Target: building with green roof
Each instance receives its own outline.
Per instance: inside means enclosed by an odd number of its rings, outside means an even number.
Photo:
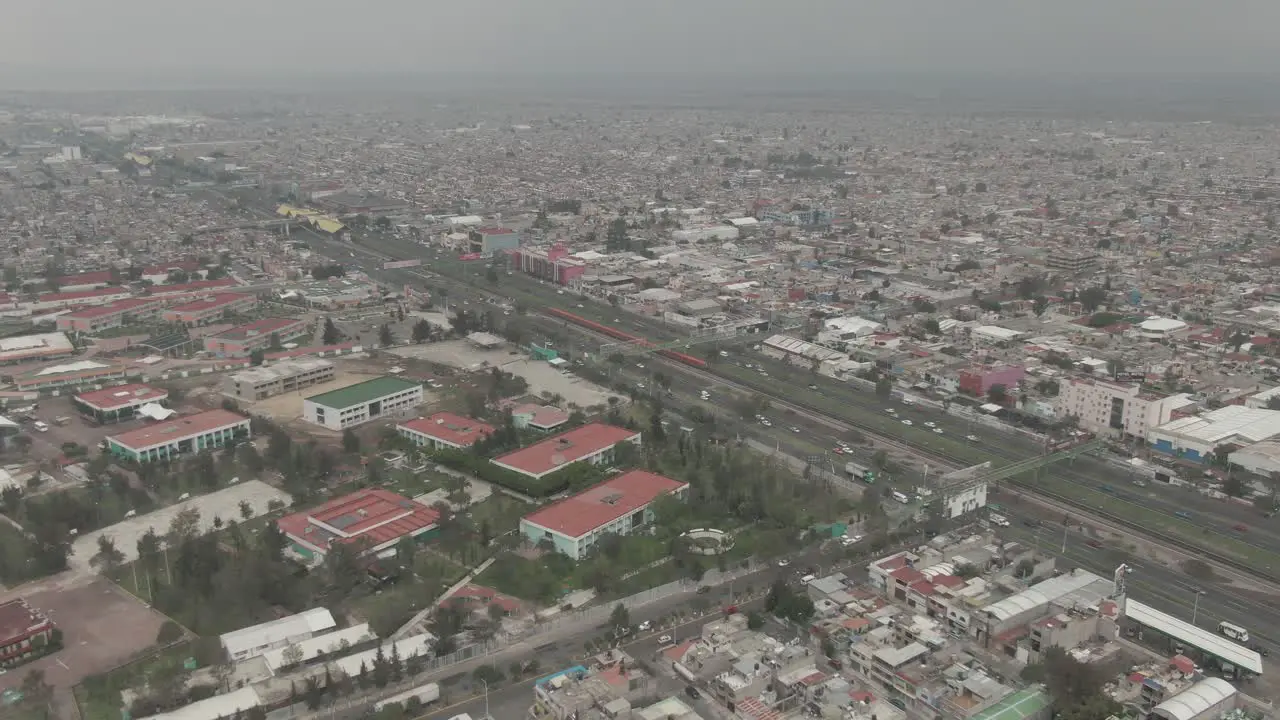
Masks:
[[[1032,686],[1006,696],[990,707],[973,715],[970,720],[1046,720],[1050,717],[1052,700],[1042,686]]]
[[[307,421],[338,431],[383,417],[405,417],[413,414],[416,407],[423,403],[423,386],[418,382],[392,377],[379,377],[305,398],[303,404],[303,418]]]

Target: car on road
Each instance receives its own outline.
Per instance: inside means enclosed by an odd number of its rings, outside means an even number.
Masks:
[[[769,419],[765,419],[760,421],[763,426],[768,427],[772,427],[772,423]]]
[[[636,367],[639,369],[644,369],[645,367],[646,366],[642,363],[636,363]]]
[[[812,383],[808,385],[808,389],[814,391],[818,390],[819,389],[817,385]]]
[[[738,613],[738,607],[735,605],[730,605],[725,608],[723,612],[727,615],[733,615]]]
[[[663,645],[668,645],[672,644],[673,640],[672,635],[663,635],[659,637],[658,642]]]
[[[1099,549],[1103,547],[1103,543],[1097,539],[1092,538],[1086,541],[1086,545],[1092,548]]]
[[[801,433],[801,429],[796,426],[792,426],[788,429],[793,433],[797,434]]]
[[[686,687],[686,694],[692,699],[699,699],[701,696],[698,690],[694,686],[690,685]]]
[[[637,630],[642,632],[647,631],[651,628],[651,621],[643,621],[637,626]]]
[[[781,568],[789,566],[789,560],[785,558],[777,561],[777,566]]]
[[[885,412],[892,415],[896,415],[898,411],[894,408],[890,407],[885,409]]]
[[[1186,520],[1191,520],[1193,517],[1191,513],[1187,511],[1183,510],[1179,510],[1174,513],[1176,517]]]
[[[913,421],[909,419],[905,419],[901,420],[902,424],[907,426],[911,426],[913,425]]]
[[[832,451],[834,454],[841,455],[845,453],[845,449],[839,446],[835,446]]]
[[[935,423],[931,421],[926,421],[924,424],[926,427],[933,428],[937,427],[936,423]]]
[[[970,434],[966,436],[966,440],[970,442],[975,442],[979,441],[979,440],[978,436]]]
[[[849,536],[847,535],[841,539],[841,544],[847,547],[848,546],[855,544],[863,540],[864,536],[862,535],[853,535]]]
[[[935,426],[932,431],[936,434],[943,434],[943,430],[940,428],[936,428]]]
[[[1242,523],[1237,524],[1233,525],[1232,529],[1238,532],[1246,532],[1249,530],[1248,526]]]

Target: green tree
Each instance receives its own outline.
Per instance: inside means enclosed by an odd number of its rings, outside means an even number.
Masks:
[[[379,342],[380,346],[385,347],[390,346],[394,344],[394,336],[389,324],[383,323],[379,330]]]
[[[1085,312],[1092,313],[1107,301],[1107,293],[1102,287],[1094,286],[1081,291],[1078,296],[1078,300]]]
[[[250,364],[253,366],[261,366],[265,360],[265,352],[260,348],[256,348],[250,352]]]
[[[875,384],[875,391],[878,396],[882,397],[889,397],[892,393],[892,382],[886,378],[879,378]]]
[[[350,428],[343,431],[342,440],[342,444],[344,452],[351,454],[359,453],[361,448],[361,443],[359,438]]]
[[[123,553],[118,549],[111,538],[104,534],[98,536],[97,543],[98,551],[90,560],[91,565],[99,568],[105,574],[110,576],[125,560]]]
[[[1008,395],[1006,387],[1001,384],[995,384],[990,387],[987,392],[987,398],[992,403],[1002,405],[1008,400]]]
[[[761,629],[765,623],[765,619],[763,615],[755,611],[750,611],[747,616],[747,623],[748,629],[755,631]]]
[[[622,603],[617,603],[613,609],[610,616],[610,624],[615,635],[621,635],[625,634],[630,630],[631,622],[629,611]]]
[[[415,344],[419,344],[428,340],[432,334],[432,326],[426,319],[420,319],[412,326],[412,340]]]
[[[324,324],[322,335],[322,345],[334,345],[339,343],[342,339],[342,335],[331,318],[326,318]]]

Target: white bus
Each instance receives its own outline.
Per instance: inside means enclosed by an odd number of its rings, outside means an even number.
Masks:
[[[910,500],[907,495],[899,491],[894,491],[892,494],[893,499],[898,502],[902,504],[909,504]]]
[[[1219,624],[1218,629],[1221,634],[1235,641],[1243,643],[1249,642],[1249,632],[1244,628],[1224,621]]]

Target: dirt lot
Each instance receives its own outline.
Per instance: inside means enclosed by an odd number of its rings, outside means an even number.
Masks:
[[[206,532],[213,528],[213,519],[219,516],[223,521],[241,518],[239,507],[241,501],[249,502],[257,516],[266,513],[271,500],[279,500],[288,505],[292,500],[286,493],[256,480],[249,480],[207,495],[199,496],[116,524],[99,531],[91,532],[77,538],[73,545],[73,553],[68,559],[71,573],[86,575],[95,573],[89,562],[97,551],[97,538],[104,534],[113,539],[118,550],[130,561],[137,557],[137,540],[151,528],[161,534],[166,532],[174,517],[183,510],[193,507],[200,511],[202,530]]]
[[[609,393],[606,389],[584,381],[573,375],[565,375],[544,362],[531,360],[520,354],[512,354],[508,347],[492,350],[483,350],[464,340],[457,340],[396,348],[389,352],[407,358],[420,359],[473,371],[495,366],[513,374],[523,377],[529,384],[531,393],[536,395],[546,392],[562,395],[566,401],[584,407],[606,403]]]
[[[70,701],[69,689],[84,677],[111,669],[155,642],[158,631],[165,618],[110,582],[100,578],[68,582],[61,579],[23,586],[20,591],[0,594],[0,602],[21,597],[33,607],[45,612],[63,632],[64,649],[54,655],[23,666],[19,670],[0,676],[0,691],[20,686],[25,675],[30,669],[43,670],[47,681],[58,690],[58,704],[63,711]]]

